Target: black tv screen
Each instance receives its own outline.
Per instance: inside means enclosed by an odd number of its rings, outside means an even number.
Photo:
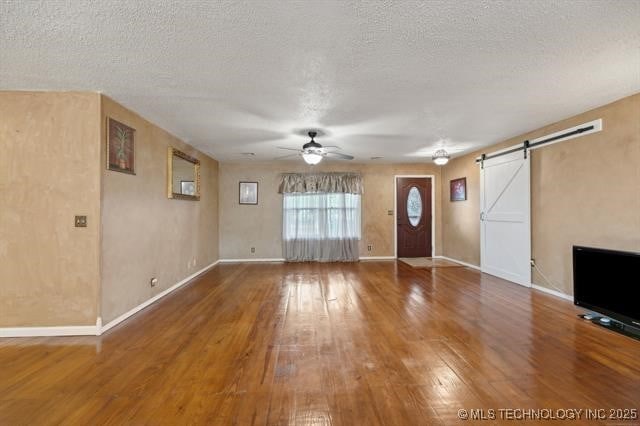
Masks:
[[[574,294],[574,304],[589,309],[634,327],[640,327],[640,254],[636,253],[575,246],[573,250]]]

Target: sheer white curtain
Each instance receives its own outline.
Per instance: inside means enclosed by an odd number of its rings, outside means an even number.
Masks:
[[[283,198],[283,237],[284,245],[283,250],[285,259],[289,261],[356,261],[359,257],[359,241],[361,237],[361,195],[349,193],[284,193]]]

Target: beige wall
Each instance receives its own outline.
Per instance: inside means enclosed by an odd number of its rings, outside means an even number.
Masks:
[[[489,152],[502,147],[516,144],[599,118],[603,118],[603,131],[534,150],[531,156],[532,255],[543,273],[563,292],[572,295],[572,267],[571,248],[574,244],[635,251],[640,251],[640,93],[511,139],[492,147],[452,160],[443,170],[442,190],[447,194],[450,179],[467,176],[468,202],[450,202],[445,194],[442,206],[443,212],[444,255],[478,265],[480,261],[479,195],[479,169],[473,159],[482,152]],[[551,287],[534,271],[533,280],[536,285]]]
[[[444,169],[428,164],[385,165],[327,162],[313,168],[300,162],[248,162],[218,163],[106,97],[90,93],[0,92],[0,261],[0,326],[93,325],[100,315],[104,324],[220,258],[281,258],[281,195],[277,194],[280,172],[351,171],[363,173],[365,189],[363,200],[363,237],[360,248],[361,256],[393,256],[393,217],[386,212],[395,208],[393,175],[435,174],[435,252],[474,264],[479,264],[479,170],[473,161],[480,151],[453,160]],[[602,117],[604,131],[536,150],[532,154],[532,250],[540,269],[564,292],[571,293],[571,245],[576,244],[640,251],[640,93],[482,150],[487,152]],[[201,160],[202,201],[169,200],[166,195],[166,147],[173,146]],[[114,118],[136,129],[136,176],[105,170],[106,116]],[[259,206],[238,205],[238,182],[242,180],[259,181]],[[449,179],[467,176],[468,201],[451,203],[448,198]],[[77,214],[88,215],[88,228],[74,228],[73,218]],[[156,288],[149,287],[151,276],[160,279]],[[536,273],[534,283],[548,286]]]
[[[0,92],[0,327],[23,326],[95,325],[98,308],[99,278],[100,182],[100,95],[89,93]],[[74,215],[88,215],[87,228],[75,228]]]
[[[394,256],[394,227],[393,216],[388,216],[387,211],[395,209],[394,194],[394,175],[411,175],[418,174],[435,175],[435,247],[437,255],[441,252],[442,242],[440,200],[440,168],[429,164],[382,164],[378,165],[356,164],[347,162],[327,161],[313,167],[305,165],[301,160],[297,162],[255,162],[251,161],[220,163],[220,255],[221,259],[282,258],[281,230],[282,226],[282,196],[277,193],[279,182],[279,175],[284,172],[335,171],[349,171],[363,173],[364,193],[362,201],[363,222],[360,249],[360,256]],[[239,181],[259,181],[259,205],[238,205]],[[370,243],[374,249],[369,253],[366,248]],[[256,247],[256,253],[250,254],[250,247]]]
[[[170,134],[103,95],[102,100],[102,142],[104,163],[107,117],[111,117],[135,129],[136,176],[107,170],[103,166],[102,211],[102,321],[106,323],[217,260],[218,252],[218,163]],[[170,145],[201,160],[201,201],[176,200],[167,198],[167,149]],[[152,288],[149,281],[153,276],[159,279],[158,285]]]

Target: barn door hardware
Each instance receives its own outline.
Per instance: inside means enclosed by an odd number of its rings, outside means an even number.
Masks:
[[[602,130],[602,124],[601,119],[587,123],[580,127],[576,127],[569,131],[551,136],[541,140],[533,142],[526,140],[522,144],[490,155],[484,154],[475,159],[476,163],[480,163],[482,169],[484,167],[484,162],[487,160],[520,151],[520,150],[524,151],[524,158],[526,159],[530,150],[537,147],[565,139],[575,137],[585,132],[596,132]]]

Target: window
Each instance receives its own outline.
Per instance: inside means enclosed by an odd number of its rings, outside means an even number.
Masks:
[[[352,239],[359,240],[361,236],[361,198],[360,194],[338,193],[285,193],[283,199],[283,237],[284,241],[301,240],[335,240]]]
[[[410,222],[413,227],[417,227],[421,219],[422,215],[422,199],[419,191],[417,187],[414,186],[410,188],[407,198],[407,214]]]

